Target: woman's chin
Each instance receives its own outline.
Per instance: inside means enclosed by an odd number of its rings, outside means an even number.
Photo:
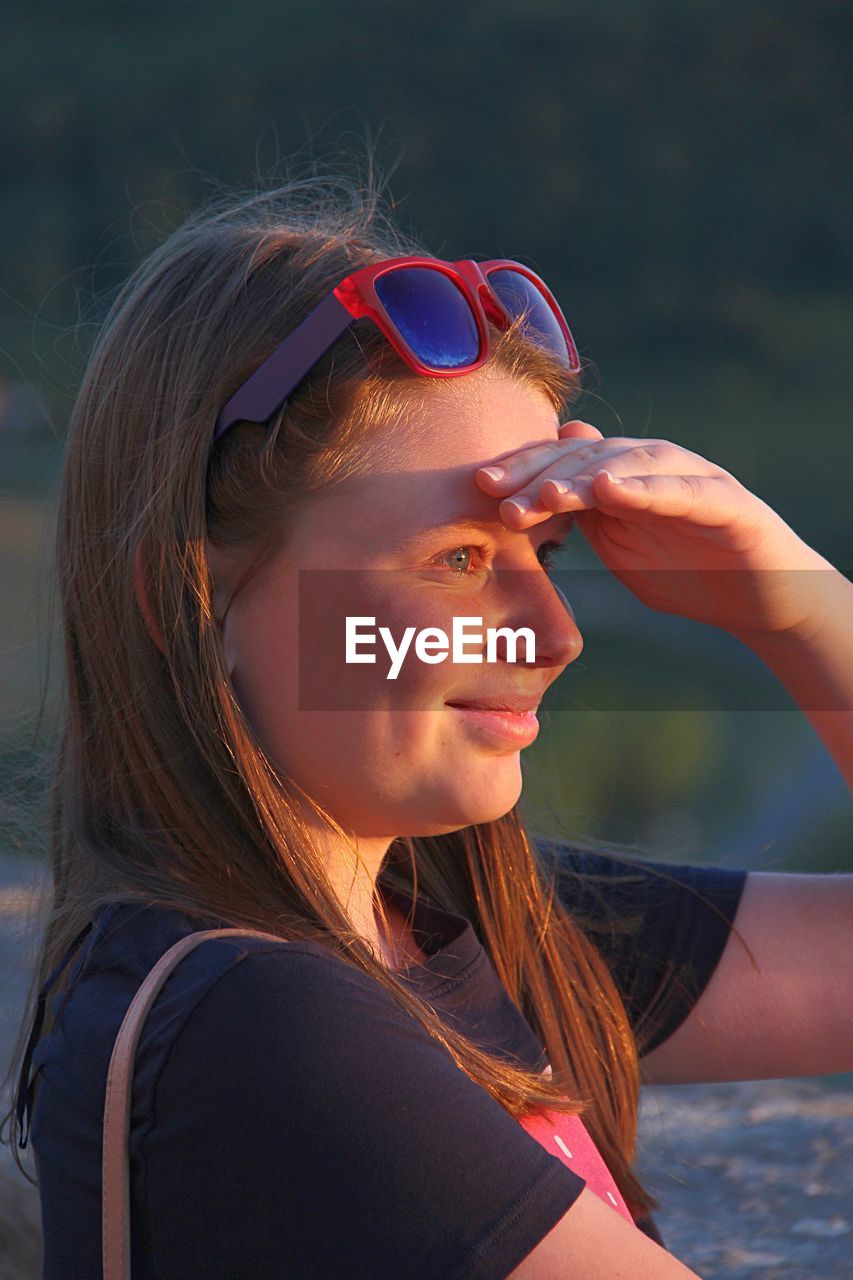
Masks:
[[[450,791],[440,808],[446,813],[457,811],[459,827],[493,821],[503,816],[517,803],[522,791],[522,776],[517,752],[513,758],[493,758],[486,769],[471,769],[469,773],[453,780]]]

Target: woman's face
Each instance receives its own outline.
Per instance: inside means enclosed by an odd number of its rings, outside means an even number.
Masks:
[[[224,622],[225,653],[240,704],[274,763],[331,812],[342,826],[366,838],[438,834],[500,817],[516,803],[521,791],[520,750],[535,737],[535,720],[513,736],[495,713],[464,711],[451,703],[522,695],[535,708],[544,691],[582,650],[581,634],[539,561],[544,544],[562,541],[573,519],[559,514],[522,532],[509,531],[499,521],[498,500],[483,493],[473,480],[476,468],[525,445],[557,439],[558,417],[544,394],[486,368],[464,378],[437,381],[426,404],[397,429],[379,432],[364,445],[371,471],[311,500],[299,513],[293,536],[280,554],[235,597]],[[472,618],[464,651],[470,660],[425,661],[416,650],[416,635],[425,627],[438,627],[452,640],[454,616]],[[472,662],[470,656],[487,658],[486,628],[533,629],[536,655],[530,660],[521,637],[512,663],[506,640],[498,637],[490,661]],[[381,629],[385,627],[395,649],[412,627],[410,649],[393,665]],[[374,663],[346,661],[347,617],[352,635],[366,636],[348,654],[375,655]],[[420,654],[439,654],[437,644],[421,646]],[[218,557],[211,547],[211,562],[216,579]]]

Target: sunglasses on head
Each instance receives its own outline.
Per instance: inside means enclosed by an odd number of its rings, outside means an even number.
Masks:
[[[549,350],[572,372],[579,372],[580,360],[569,327],[552,293],[532,270],[513,260],[460,260],[453,263],[428,257],[410,256],[381,260],[349,274],[271,353],[229,399],[217,415],[214,442],[238,421],[266,424],[329,347],[356,319],[367,318],[377,325],[404,361],[420,375],[447,377],[473,372],[485,363],[490,353],[489,321],[502,330],[523,314],[523,333]]]

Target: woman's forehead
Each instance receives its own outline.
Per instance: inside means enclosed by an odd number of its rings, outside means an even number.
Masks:
[[[482,370],[468,377],[433,381],[429,391],[396,420],[383,425],[365,441],[364,454],[373,475],[432,471],[449,474],[458,467],[472,468],[531,444],[557,440],[559,417],[550,399],[535,387],[497,372],[477,381]]]
[[[370,553],[377,539],[400,541],[453,522],[492,522],[499,532],[498,500],[482,491],[474,479],[477,468],[524,447],[558,440],[559,417],[545,393],[502,374],[493,374],[476,384],[477,372],[468,378],[435,380],[429,392],[406,406],[398,423],[385,423],[365,439],[357,472],[312,498],[303,508],[294,530],[294,541],[301,544],[302,537],[348,546],[352,553]]]

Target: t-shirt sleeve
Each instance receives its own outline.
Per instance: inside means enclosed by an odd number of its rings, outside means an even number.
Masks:
[[[587,1183],[544,1149],[492,1096],[457,1067],[448,1052],[380,985],[330,952],[323,956],[311,944],[250,951],[216,980],[183,1024],[160,1073],[155,1099],[155,1122],[143,1143],[145,1221],[157,1276],[197,1280],[346,1276],[351,1280],[404,1277],[408,1280],[490,1280],[509,1274],[565,1214]]]
[[[560,841],[538,840],[545,866],[554,869],[556,895],[602,952],[622,996],[642,1056],[661,1044],[681,1025],[705,989],[721,957],[737,913],[748,874],[745,869],[669,863],[578,850]]]

